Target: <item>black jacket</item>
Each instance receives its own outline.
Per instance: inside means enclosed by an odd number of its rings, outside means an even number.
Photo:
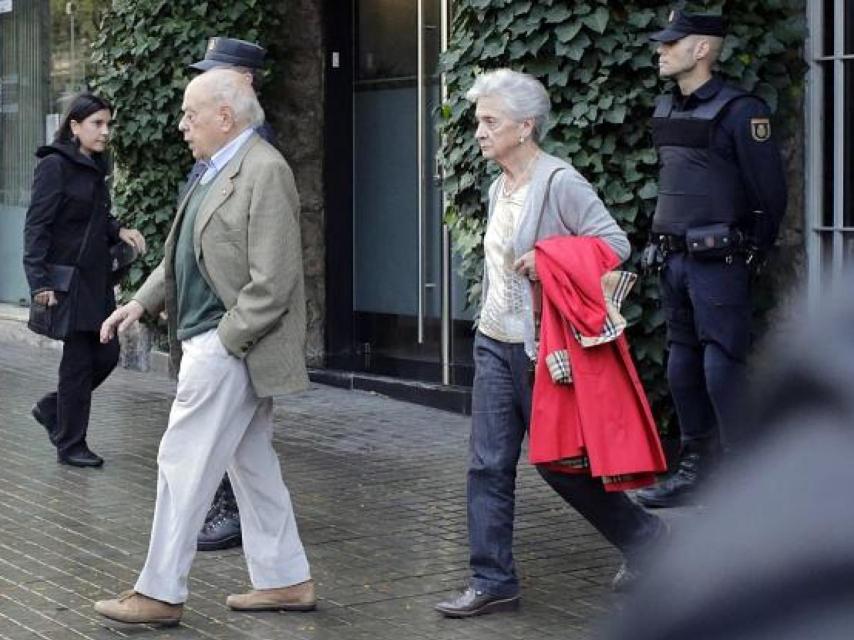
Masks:
[[[27,213],[24,230],[24,267],[32,295],[44,290],[53,289],[49,273],[49,264],[78,265],[77,285],[69,302],[75,310],[76,330],[96,330],[116,305],[110,280],[109,245],[119,241],[118,233],[121,225],[110,213],[110,199],[106,179],[106,164],[101,157],[90,158],[83,154],[72,144],[54,143],[39,148],[35,154],[41,159],[35,170],[30,206]],[[91,218],[89,238],[81,256],[80,251]]]

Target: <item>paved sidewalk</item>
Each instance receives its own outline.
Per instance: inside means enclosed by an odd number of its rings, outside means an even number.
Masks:
[[[521,611],[466,620],[446,620],[431,610],[435,601],[463,583],[467,575],[465,470],[468,418],[367,394],[318,386],[277,402],[275,442],[294,504],[320,597],[318,612],[245,614],[231,612],[224,606],[225,595],[249,588],[241,550],[198,554],[190,578],[190,596],[181,627],[166,629],[111,624],[93,613],[92,602],[130,587],[144,559],[155,494],[157,444],[166,423],[174,386],[164,376],[117,370],[94,397],[89,443],[107,462],[102,470],[84,470],[58,465],[43,429],[28,415],[32,402],[54,385],[59,352],[0,341],[0,436],[4,446],[0,477],[0,640],[141,638],[200,639],[430,640],[588,638],[595,620],[620,603],[607,586],[620,561],[616,552],[544,485],[530,465],[520,464],[515,550],[524,588]]]

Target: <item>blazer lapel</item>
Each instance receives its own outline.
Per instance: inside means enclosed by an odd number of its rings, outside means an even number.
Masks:
[[[201,247],[201,234],[215,212],[230,196],[234,190],[234,178],[239,173],[244,156],[260,139],[257,134],[253,133],[215,178],[199,209],[194,228],[194,244],[197,261],[200,257]]]

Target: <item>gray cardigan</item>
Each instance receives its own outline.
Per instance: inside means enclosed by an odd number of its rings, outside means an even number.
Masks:
[[[570,163],[542,151],[533,169],[527,195],[513,241],[516,259],[533,249],[536,240],[567,235],[600,237],[613,249],[622,262],[630,256],[631,248],[626,234],[617,224],[589,182]],[[526,313],[525,342],[526,351],[531,357],[535,355],[533,317],[532,313]],[[496,194],[501,178],[492,183],[489,190],[489,202],[488,217],[492,216],[496,201]],[[549,177],[558,168],[549,188],[548,202],[544,210],[538,236],[535,235]],[[485,268],[481,300],[485,300],[488,283]],[[525,309],[531,309],[530,291],[526,290]]]

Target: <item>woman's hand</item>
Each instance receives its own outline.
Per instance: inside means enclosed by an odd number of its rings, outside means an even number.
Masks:
[[[122,227],[119,231],[119,236],[121,240],[130,245],[140,254],[144,254],[146,251],[146,243],[142,234],[137,230]]]
[[[539,279],[536,268],[535,259],[535,252],[532,250],[522,255],[513,265],[513,270],[519,275],[527,278],[532,281],[536,281]]]
[[[53,290],[45,290],[38,293],[34,295],[34,301],[42,305],[49,306],[54,306],[58,304],[57,299]]]

